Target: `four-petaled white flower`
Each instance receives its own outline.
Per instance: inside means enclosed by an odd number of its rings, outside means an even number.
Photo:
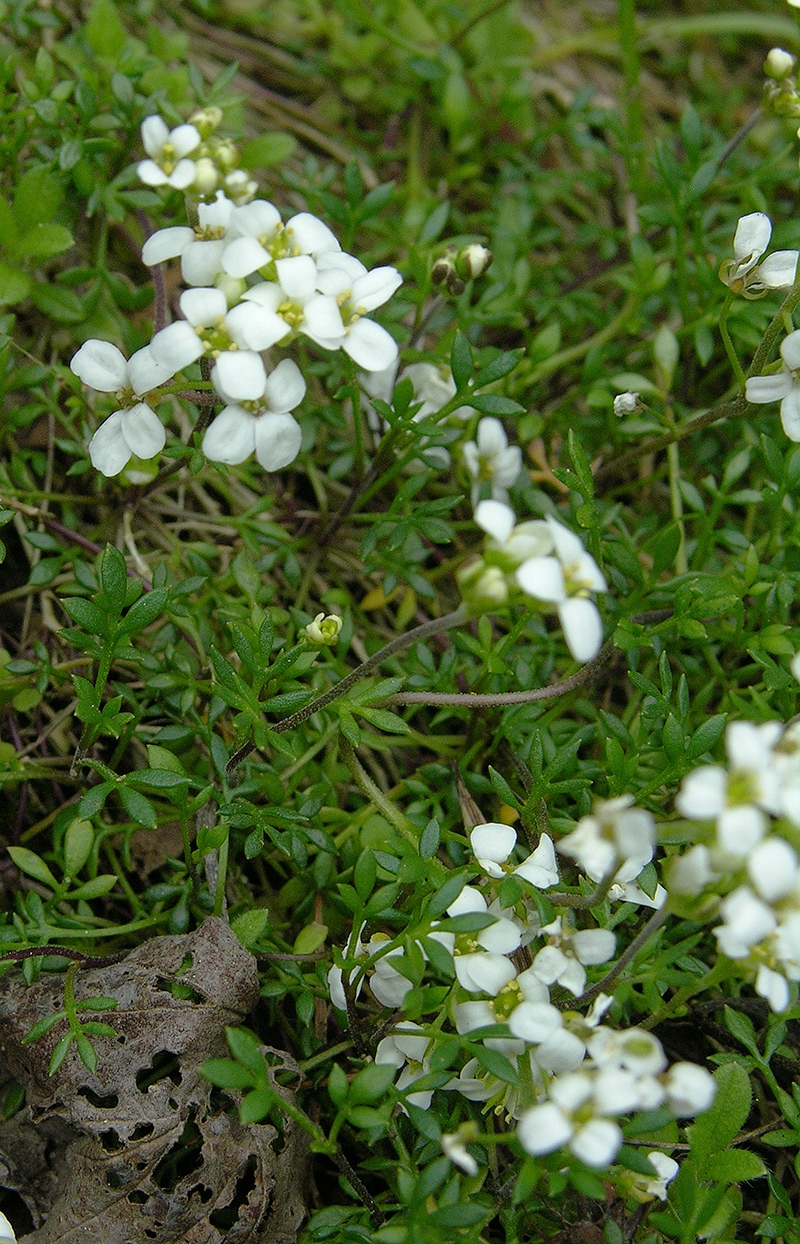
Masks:
[[[506,864],[517,843],[517,832],[511,827],[501,823],[488,822],[474,827],[470,834],[470,842],[478,863],[488,876],[500,878],[511,872],[524,878],[540,889],[545,889],[558,883],[559,878],[552,839],[546,834],[542,834],[538,845],[521,864],[513,867]]]
[[[491,498],[503,502],[507,501],[509,488],[517,481],[522,465],[522,451],[518,445],[510,446],[502,423],[494,417],[485,417],[479,421],[475,440],[463,444],[462,453],[466,467],[473,479],[472,490],[473,507],[479,503],[482,484],[490,484]]]
[[[739,218],[733,241],[734,259],[725,261],[720,268],[720,279],[733,291],[751,299],[760,298],[771,289],[788,289],[794,284],[798,261],[798,251],[776,251],[765,259],[761,259],[769,244],[772,226],[768,216],[761,212],[754,212]]]
[[[243,463],[254,451],[258,462],[266,471],[277,471],[290,464],[299,453],[302,437],[300,426],[289,412],[296,408],[304,397],[306,386],[301,372],[293,360],[283,359],[267,378],[261,396],[246,403],[227,405],[213,421],[205,433],[202,445],[203,451],[208,460],[229,464]]]
[[[117,347],[108,342],[92,339],[83,344],[71,361],[70,368],[87,386],[101,392],[116,394],[121,407],[107,418],[91,439],[89,446],[89,454],[94,467],[108,477],[118,475],[133,455],[148,460],[160,453],[164,446],[166,438],[164,427],[156,414],[146,402],[137,400],[170,378],[171,373],[155,359],[149,347],[138,350],[128,362]]]
[[[766,404],[779,400],[782,425],[785,433],[791,441],[800,441],[800,328],[788,334],[781,345],[782,370],[778,373],[752,377],[746,380],[745,395],[748,401],[757,404]]]
[[[183,280],[190,286],[209,286],[214,284],[222,270],[221,261],[234,204],[220,191],[212,204],[198,204],[198,225],[194,229],[187,226],[172,226],[155,232],[145,241],[142,252],[142,262],[149,267],[167,260],[180,257]]]
[[[150,186],[160,186],[165,185],[181,190],[188,188],[195,179],[195,163],[189,156],[200,145],[201,139],[198,130],[192,124],[183,124],[171,131],[160,116],[154,115],[144,119],[141,127],[142,143],[149,158],[139,163],[137,171],[141,181]]]

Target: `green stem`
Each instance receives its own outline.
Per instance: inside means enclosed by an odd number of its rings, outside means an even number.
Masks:
[[[667,456],[671,512],[680,534],[679,544],[675,557],[675,568],[677,576],[686,573],[688,569],[685,529],[683,518],[683,507],[679,484],[680,477],[679,450],[678,443],[673,441],[667,448]]]
[[[687,1001],[724,980],[730,974],[730,966],[726,961],[718,960],[713,967],[697,980],[680,989],[654,1014],[647,1017],[641,1021],[639,1026],[647,1030],[651,1030],[683,1006]]]
[[[229,850],[229,835],[227,835],[218,849],[218,870],[213,913],[215,917],[222,917],[224,908]]]
[[[349,740],[342,736],[340,743],[343,758],[356,782],[370,801],[399,832],[408,841],[417,846],[418,836],[407,819],[383,793],[361,765]]]
[[[619,0],[618,17],[619,41],[622,60],[627,144],[625,153],[630,184],[638,201],[642,196],[642,173],[644,149],[643,117],[641,94],[639,44],[636,25],[635,0]]]
[[[745,377],[729,333],[727,322],[729,310],[733,300],[733,293],[729,290],[724,301],[720,314],[719,327],[725,349],[739,388],[744,389],[745,383]]]
[[[272,733],[283,733],[299,725],[337,699],[391,656],[414,643],[457,626],[463,625],[469,618],[469,611],[462,605],[456,610],[438,619],[432,619],[408,632],[396,637],[325,693],[300,710],[270,727]],[[231,774],[256,747],[251,741],[237,750],[228,762],[226,772]]]

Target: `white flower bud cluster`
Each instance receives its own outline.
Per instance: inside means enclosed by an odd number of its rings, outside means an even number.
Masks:
[[[358,259],[344,252],[326,224],[309,213],[298,213],[285,223],[275,205],[254,199],[238,180],[236,191],[228,183],[241,171],[233,168],[212,202],[198,203],[198,227],[172,227],[155,232],[143,246],[143,262],[150,266],[179,258],[187,288],[180,300],[181,318],[156,332],[150,344],[127,362],[116,347],[101,341],[87,341],[72,360],[71,368],[89,388],[118,395],[119,407],[93,436],[89,449],[92,464],[107,477],[118,474],[132,458],[151,459],[164,449],[165,429],[153,407],[159,387],[202,358],[210,363],[212,385],[225,405],[205,433],[201,447],[208,460],[234,465],[254,454],[266,471],[277,471],[290,464],[301,450],[301,429],[291,413],[305,397],[306,383],[295,361],[285,357],[269,372],[264,352],[288,348],[301,335],[326,351],[344,350],[365,371],[379,371],[395,364],[398,349],[391,335],[367,316],[391,297],[402,281],[392,266],[368,271]],[[193,123],[169,131],[160,117],[148,117],[141,128],[147,159],[138,166],[145,184],[208,193],[196,184],[201,161],[192,158],[202,148],[201,131],[216,119],[201,112]],[[235,158],[221,145],[223,164]]]

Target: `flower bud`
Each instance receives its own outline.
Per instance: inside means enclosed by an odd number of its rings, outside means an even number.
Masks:
[[[613,403],[613,410],[615,415],[620,418],[638,411],[642,407],[641,397],[639,393],[629,391],[620,394],[615,397]]]
[[[224,186],[227,196],[238,206],[248,203],[254,198],[258,191],[258,186],[256,182],[248,178],[247,173],[241,169],[235,169],[225,177]]]
[[[209,106],[197,110],[190,116],[189,123],[194,125],[204,140],[221,124],[223,117],[223,111],[218,106]]]
[[[334,646],[337,642],[343,623],[342,618],[336,615],[326,615],[322,611],[316,615],[314,619],[305,629],[305,636],[308,642],[316,646]]]
[[[239,153],[235,144],[229,140],[222,140],[217,143],[214,151],[214,155],[217,163],[222,170],[226,172],[230,172],[236,168],[239,160]]]
[[[208,157],[202,157],[195,162],[195,177],[191,187],[199,196],[209,196],[215,193],[220,183],[220,176],[217,168],[212,160]]]
[[[767,56],[763,66],[765,74],[769,77],[777,81],[787,78],[794,70],[796,63],[794,56],[781,48],[776,47],[771,49]]]
[[[493,257],[491,250],[479,243],[471,243],[461,249],[458,253],[456,261],[456,269],[459,276],[465,279],[474,279],[481,276],[491,265]]]
[[[508,581],[502,569],[498,566],[487,565],[482,558],[477,557],[464,563],[456,572],[456,577],[463,599],[475,616],[506,605],[509,595]]]

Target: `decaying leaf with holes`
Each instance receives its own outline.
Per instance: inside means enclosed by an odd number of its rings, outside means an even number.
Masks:
[[[229,1098],[223,1098],[197,1071],[208,1058],[225,1053],[224,1027],[240,1023],[259,998],[256,962],[223,921],[209,918],[194,934],[155,938],[109,966],[81,970],[76,976],[76,999],[111,995],[120,1005],[101,1017],[111,1021],[118,1036],[97,1038],[98,1067],[88,1072],[73,1045],[54,1077],[48,1075],[50,1059],[67,1021],[57,1025],[36,1042],[23,1044],[23,1036],[34,1024],[63,1008],[63,976],[43,977],[27,988],[16,972],[0,979],[0,1020],[8,1069],[27,1090],[26,1109],[0,1131],[0,1152],[40,1228],[23,1238],[25,1244],[128,1244],[132,1239],[166,1244],[294,1244],[303,1216],[308,1149],[288,1123],[282,1135],[271,1125],[242,1127]],[[42,1198],[16,1164],[14,1148],[20,1128],[45,1128],[55,1119],[66,1121],[74,1138],[52,1167],[59,1174],[54,1194]],[[283,1067],[300,1074],[288,1055],[280,1055]]]

